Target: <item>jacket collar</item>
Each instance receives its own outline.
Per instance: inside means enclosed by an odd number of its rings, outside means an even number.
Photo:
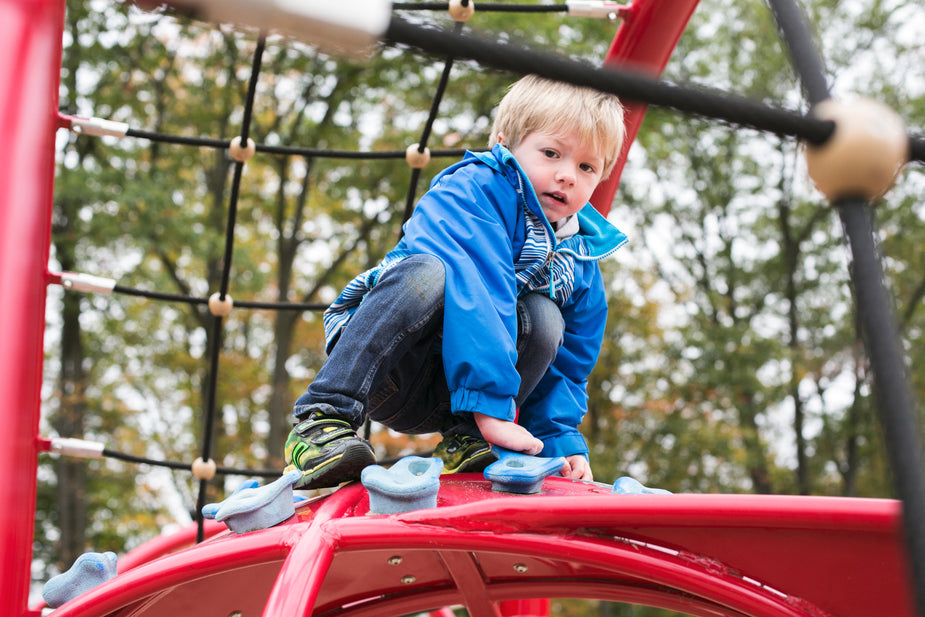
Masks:
[[[523,187],[526,194],[526,204],[544,223],[551,238],[554,238],[554,232],[540,206],[534,190],[525,173],[509,149],[500,144],[495,144],[490,151],[474,152],[467,151],[459,165],[475,162],[480,162],[501,173],[517,188]],[[577,214],[580,227],[579,235],[588,248],[588,255],[583,258],[599,259],[609,256],[628,242],[628,237],[595,209],[591,204],[587,202]]]

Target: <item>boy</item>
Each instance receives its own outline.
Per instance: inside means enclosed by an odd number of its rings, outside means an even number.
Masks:
[[[616,97],[528,75],[513,85],[499,105],[490,140],[491,152],[467,155],[437,176],[405,225],[403,238],[378,266],[356,277],[323,315],[329,357],[308,389],[294,404],[297,423],[286,441],[286,464],[304,473],[294,488],[322,488],[359,478],[362,468],[376,462],[371,446],[355,432],[367,417],[404,434],[438,432],[444,437],[433,453],[444,460],[444,473],[480,471],[495,459],[490,444],[533,455],[566,457],[561,476],[591,481],[587,444],[577,428],[587,410],[586,380],[599,355],[607,309],[598,260],[615,252],[627,239],[587,203],[595,187],[611,172],[624,140],[623,109]]]

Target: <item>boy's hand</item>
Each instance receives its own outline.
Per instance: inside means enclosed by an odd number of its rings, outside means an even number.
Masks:
[[[565,457],[566,462],[559,474],[563,477],[586,481],[593,481],[593,475],[588,460],[581,454]]]
[[[473,415],[477,425],[484,439],[491,444],[516,452],[521,452],[531,455],[536,455],[540,453],[544,446],[542,441],[536,438],[524,427],[515,423],[474,412]]]

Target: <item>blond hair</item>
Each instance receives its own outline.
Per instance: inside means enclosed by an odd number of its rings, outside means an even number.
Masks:
[[[625,136],[624,114],[622,105],[617,97],[591,89],[545,79],[534,75],[528,75],[512,84],[498,106],[489,143],[489,148],[499,141],[499,136],[503,135],[504,143],[509,149],[516,148],[528,134],[537,131],[554,135],[575,131],[583,142],[588,143],[604,157],[603,178],[608,177],[614,166],[621,150]]]

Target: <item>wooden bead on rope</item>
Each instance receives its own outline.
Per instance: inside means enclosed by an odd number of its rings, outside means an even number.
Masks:
[[[215,476],[217,467],[213,459],[206,461],[199,457],[192,463],[191,468],[193,476],[200,480],[210,480]]]
[[[208,303],[209,310],[215,317],[226,317],[231,311],[233,307],[233,301],[230,295],[226,294],[223,301],[220,293],[216,292],[210,296]]]
[[[448,10],[449,14],[454,21],[459,22],[467,22],[475,12],[474,0],[468,0],[464,5],[463,0],[450,0]]]
[[[909,142],[904,125],[899,116],[888,107],[876,101],[861,98],[847,103],[828,98],[813,109],[813,115],[821,119],[835,121],[835,131],[825,143],[817,146],[808,144],[806,148],[807,171],[816,186],[830,201],[845,197],[879,198],[888,191],[909,155]]]
[[[230,155],[234,160],[245,164],[256,152],[256,147],[255,143],[252,139],[248,138],[246,147],[242,147],[241,142],[241,136],[233,138],[229,146],[229,151]]]
[[[406,161],[411,168],[417,169],[421,169],[429,163],[431,157],[429,148],[425,147],[423,152],[419,152],[419,144],[411,144],[406,150]]]

